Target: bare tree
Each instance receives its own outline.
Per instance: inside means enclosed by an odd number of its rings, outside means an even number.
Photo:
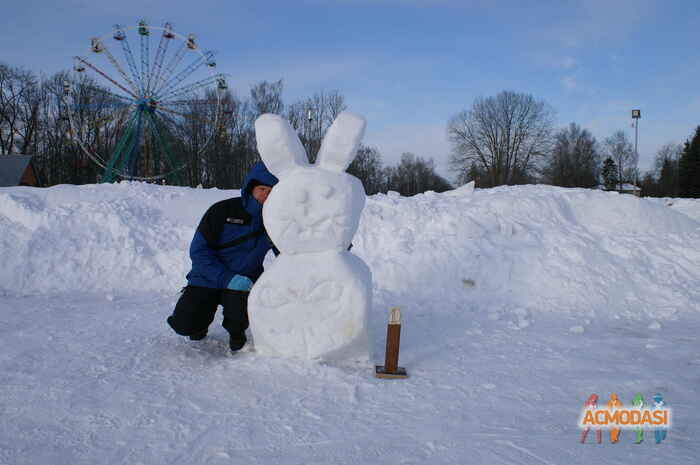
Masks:
[[[605,154],[614,160],[618,169],[618,178],[620,183],[632,183],[636,181],[637,175],[637,154],[635,154],[632,144],[626,133],[622,130],[618,130],[611,136],[605,139],[604,144]]]
[[[435,172],[434,163],[433,159],[426,160],[411,153],[407,153],[402,154],[400,163],[393,167],[389,167],[385,170],[387,181],[387,189],[399,192],[401,195],[408,196],[424,192],[430,190],[438,192],[442,192],[453,188],[447,181]]]
[[[452,167],[463,179],[474,161],[488,175],[490,185],[513,184],[524,182],[534,167],[536,161],[547,153],[550,146],[554,112],[544,101],[537,101],[532,95],[503,91],[494,97],[476,98],[470,110],[465,110],[450,118],[447,129],[453,152],[450,161]]]
[[[385,188],[385,181],[382,166],[381,156],[378,150],[375,148],[364,146],[360,146],[355,157],[351,163],[347,170],[348,173],[355,176],[361,180],[367,194],[370,195],[380,192]]]
[[[26,91],[20,101],[20,126],[18,129],[18,134],[21,141],[19,148],[20,153],[36,153],[40,127],[40,115],[39,111],[41,103],[41,91],[39,86],[34,77],[29,74],[25,74],[24,78],[27,85]]]
[[[37,140],[38,147],[34,154],[34,160],[35,168],[41,171],[42,181],[49,185],[62,183],[75,182],[78,166],[90,165],[85,168],[90,173],[83,173],[85,177],[80,182],[94,182],[97,166],[88,162],[87,158],[71,138],[70,126],[67,113],[68,109],[63,99],[64,85],[64,80],[70,80],[70,75],[65,72],[60,72],[42,81],[41,92],[40,117],[41,121],[40,130]]]
[[[297,132],[303,145],[307,152],[310,162],[314,162],[321,145],[324,134],[338,115],[347,108],[343,96],[335,90],[328,93],[322,91],[315,94],[311,97],[293,104],[288,108],[287,117],[291,125]]]
[[[665,144],[660,148],[658,150],[655,158],[654,173],[655,175],[659,176],[662,168],[664,164],[668,161],[673,161],[677,163],[683,151],[683,147],[682,144],[670,142]]]
[[[572,122],[568,128],[561,129],[555,136],[552,150],[546,161],[543,171],[545,181],[553,185],[568,187],[593,187],[598,184],[599,170],[601,162],[596,141],[589,131]]]
[[[40,94],[36,77],[29,71],[18,68],[14,68],[0,63],[0,153],[6,154],[15,152],[26,153],[37,147],[32,147],[38,132],[39,120]]]
[[[337,89],[326,94],[325,103],[328,109],[327,113],[328,119],[329,124],[332,124],[340,113],[346,110],[347,108],[344,97]]]
[[[75,76],[63,71],[39,82],[34,73],[0,63],[0,154],[21,151],[35,154],[35,168],[40,171],[45,185],[94,183],[101,179],[105,169],[92,161],[82,146],[105,161],[115,159],[119,170],[138,172],[148,176],[184,167],[167,179],[168,183],[179,182],[193,186],[200,184],[207,187],[238,188],[252,164],[259,159],[254,130],[254,121],[260,114],[268,112],[283,114],[282,81],[260,82],[252,86],[249,98],[240,99],[229,93],[222,96],[223,112],[215,114],[217,95],[211,91],[182,96],[173,112],[165,109],[147,121],[151,130],[141,138],[139,157],[132,157],[127,167],[125,156],[116,151],[127,135],[130,113],[127,105],[86,75]],[[337,91],[318,93],[291,106],[287,114],[314,159],[327,128],[346,107],[343,96]],[[379,154],[375,149],[364,149],[355,167],[367,173],[368,190],[374,192],[386,187]]]
[[[270,113],[281,114],[284,107],[282,100],[283,81],[279,80],[271,83],[263,81],[251,87],[251,103],[255,113],[255,117],[265,113]]]

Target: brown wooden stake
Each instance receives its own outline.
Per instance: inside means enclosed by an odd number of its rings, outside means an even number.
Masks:
[[[388,324],[387,331],[387,339],[386,346],[385,363],[384,367],[386,372],[391,373],[395,373],[398,367],[398,363],[400,342],[400,338],[401,324]]]
[[[380,378],[406,378],[407,374],[406,370],[398,365],[400,342],[401,323],[400,318],[400,309],[395,307],[391,309],[389,323],[387,329],[387,338],[386,345],[385,362],[384,366],[375,366],[375,375]]]

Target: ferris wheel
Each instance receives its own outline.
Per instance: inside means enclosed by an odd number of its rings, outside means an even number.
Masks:
[[[110,182],[120,179],[182,181],[182,171],[207,148],[217,130],[223,113],[222,95],[227,89],[225,75],[215,72],[216,62],[213,52],[202,50],[193,34],[179,35],[168,22],[162,27],[149,26],[143,19],[136,26],[128,27],[116,25],[112,33],[90,39],[90,56],[74,56],[74,79],[64,81],[63,100],[66,108],[72,137],[91,160],[104,169],[100,182]],[[138,38],[138,50],[133,52],[128,39],[133,35]],[[152,54],[150,40],[158,36],[158,45]]]

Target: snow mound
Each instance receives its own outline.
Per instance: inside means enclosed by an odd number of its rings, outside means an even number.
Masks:
[[[649,198],[648,201],[655,202],[671,208],[676,211],[680,212],[693,219],[700,222],[700,199],[690,198]]]
[[[352,251],[371,268],[378,303],[408,296],[420,306],[439,301],[456,304],[465,311],[492,312],[496,318],[510,318],[517,326],[522,319],[512,309],[522,309],[530,324],[537,324],[536,315],[542,312],[558,312],[585,317],[613,317],[672,319],[684,312],[700,311],[700,221],[700,202],[684,200],[682,212],[661,202],[617,193],[536,185],[504,187],[470,192],[427,193],[409,197],[379,194],[368,198]],[[15,295],[49,294],[84,290],[120,295],[143,290],[171,293],[178,291],[190,266],[187,250],[196,225],[207,207],[218,200],[237,195],[237,191],[208,190],[130,183],[108,185],[60,186],[44,189],[21,187],[0,189],[0,261],[0,293]]]
[[[125,293],[134,290],[171,291],[184,282],[183,272],[189,271],[188,247],[199,219],[211,203],[235,195],[230,191],[193,189],[124,182],[117,184],[89,185],[83,186],[61,185],[46,189],[22,187],[0,189],[0,258],[4,266],[0,269],[0,293],[23,295],[66,292],[73,290]]]
[[[665,206],[629,195],[584,189],[568,189],[539,185],[526,186],[506,186],[463,195],[427,193],[408,198],[379,195],[373,197],[365,209],[356,244],[381,288],[400,295],[422,295],[427,301],[446,298],[470,311],[496,312],[521,306],[531,313],[544,311],[593,316],[600,315],[635,317],[644,314],[668,318],[680,311],[699,311],[700,293],[697,284],[700,279],[700,223]]]

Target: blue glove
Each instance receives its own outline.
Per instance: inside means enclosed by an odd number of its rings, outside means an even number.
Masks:
[[[228,284],[227,288],[231,290],[248,292],[252,289],[253,283],[248,277],[241,275],[235,275]]]

